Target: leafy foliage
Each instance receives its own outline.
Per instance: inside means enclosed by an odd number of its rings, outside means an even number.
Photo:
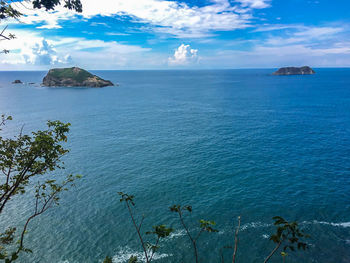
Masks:
[[[187,235],[192,244],[194,252],[195,262],[198,263],[199,261],[199,257],[198,253],[197,242],[202,233],[205,232],[211,233],[213,232],[217,232],[219,231],[213,228],[216,224],[214,221],[210,221],[206,220],[203,219],[199,220],[199,229],[200,229],[196,236],[193,236],[184,220],[183,213],[184,212],[192,213],[192,206],[187,205],[183,206],[179,205],[174,205],[169,208],[171,212],[177,213],[179,217],[181,223],[186,232]]]
[[[307,244],[302,239],[310,236],[300,229],[297,222],[292,222],[290,223],[281,217],[275,216],[277,217],[273,217],[274,223],[276,227],[276,233],[272,234],[270,239],[277,245],[265,260],[264,263],[268,262],[271,258],[279,249],[282,244],[284,245],[281,255],[283,259],[283,263],[288,255],[287,250],[295,251],[297,249],[302,249],[304,250],[308,248]],[[174,231],[172,228],[168,228],[164,225],[153,226],[153,230],[145,233],[149,235],[154,234],[157,240],[155,244],[144,242],[143,238],[140,231],[144,217],[143,216],[139,225],[136,224],[131,208],[135,206],[134,196],[119,191],[120,198],[120,202],[125,202],[134,225],[137,231],[141,244],[144,249],[146,260],[146,262],[150,262],[152,259],[155,251],[159,249],[158,243],[161,238],[166,238]],[[215,221],[200,219],[198,229],[196,236],[189,228],[184,219],[185,212],[191,214],[193,211],[192,206],[187,205],[183,206],[179,205],[173,205],[169,207],[170,211],[177,214],[184,229],[192,245],[194,254],[194,262],[199,263],[198,246],[198,240],[203,232],[212,233],[219,232],[215,227],[216,225]],[[238,246],[238,238],[241,222],[241,218],[239,215],[238,222],[234,235],[234,246],[225,246],[220,250],[221,262],[225,263],[223,249],[233,249],[232,259],[232,263],[236,263],[236,257]],[[138,260],[136,256],[132,256],[127,263],[134,263]]]
[[[270,240],[277,244],[281,242],[286,241],[287,243],[282,250],[287,251],[287,249],[289,249],[294,252],[296,248],[305,250],[308,247],[306,243],[300,241],[300,238],[306,237],[310,237],[301,230],[299,229],[298,224],[297,222],[292,222],[290,223],[281,217],[277,216],[272,218],[276,221],[275,222],[274,224],[277,228],[277,230],[275,234],[270,237]]]
[[[68,9],[74,10],[78,12],[82,12],[82,5],[80,1],[81,0],[63,0],[65,1],[57,0],[34,0],[33,3],[33,8],[35,8],[39,9],[44,8],[47,10],[52,10],[57,6],[61,4],[63,4],[64,7]]]
[[[143,249],[146,260],[147,263],[151,262],[154,256],[156,251],[160,248],[159,245],[160,240],[165,238],[169,236],[173,232],[173,228],[167,228],[164,224],[153,226],[153,231],[146,231],[146,235],[155,235],[155,242],[149,242],[145,241],[141,233],[141,229],[143,221],[145,218],[143,215],[139,224],[136,223],[135,218],[133,212],[131,208],[135,206],[134,197],[133,195],[129,195],[122,192],[118,192],[120,198],[120,202],[124,202],[126,205],[134,226],[138,235],[139,240]],[[133,263],[138,261],[137,256],[132,256],[129,260],[129,263]]]
[[[284,259],[287,255],[287,250],[295,251],[297,249],[307,250],[308,246],[306,242],[300,241],[304,238],[310,237],[304,231],[300,229],[297,222],[289,222],[280,216],[276,216],[272,218],[275,221],[274,224],[276,227],[276,232],[270,236],[270,240],[274,242],[276,246],[269,256],[265,259],[264,263],[268,262],[269,259],[277,252],[279,248],[283,245],[283,250],[281,254]]]
[[[108,256],[107,255],[103,262],[104,263],[112,263],[112,258]]]
[[[78,12],[82,12],[82,5],[80,0],[24,0],[26,1],[21,0],[17,1],[11,0],[0,0],[0,21],[5,20],[10,18],[19,20],[18,19],[25,14],[23,14],[16,9],[16,5],[20,5],[28,9],[34,8],[35,9],[44,9],[47,11],[54,10],[57,6],[61,5],[65,8]],[[0,40],[10,40],[15,38],[15,34],[5,34],[7,27],[6,25],[0,34]],[[5,54],[9,53],[9,50],[4,49],[1,53],[5,53]],[[27,6],[28,2],[31,5]]]
[[[27,219],[22,231],[19,234],[19,239],[17,243],[17,248],[10,253],[7,251],[6,247],[14,247],[16,232],[16,228],[11,227],[4,231],[0,236],[0,258],[6,262],[10,262],[15,261],[18,257],[20,252],[31,252],[31,250],[24,247],[24,239],[29,223],[36,217],[47,211],[51,207],[55,205],[59,205],[60,193],[69,189],[69,187],[74,185],[74,180],[82,177],[79,175],[69,175],[61,182],[52,179],[44,180],[42,177],[48,172],[64,168],[61,159],[68,151],[61,145],[68,140],[66,135],[69,131],[69,123],[66,124],[59,121],[48,121],[46,130],[33,132],[31,135],[23,135],[21,130],[19,135],[12,138],[4,138],[0,136],[0,177],[1,181],[0,186],[0,215],[5,212],[4,208],[16,195],[23,194],[27,191],[27,187],[34,177],[38,178],[38,182],[34,189],[34,195],[35,201],[32,214]],[[12,120],[12,117],[3,115],[1,117],[0,126],[4,126],[7,121]]]

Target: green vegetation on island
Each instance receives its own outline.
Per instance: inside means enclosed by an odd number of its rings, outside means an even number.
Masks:
[[[99,87],[112,86],[114,85],[111,81],[103,79],[83,69],[76,67],[70,68],[58,68],[49,70],[48,74],[44,77],[43,82],[43,86],[53,86],[57,87],[61,86],[65,87],[69,86],[70,87]]]
[[[32,220],[46,212],[52,206],[59,205],[60,195],[71,187],[80,176],[67,175],[59,181],[47,176],[52,171],[63,168],[62,157],[69,151],[62,146],[67,139],[66,135],[69,131],[69,124],[58,121],[48,121],[46,130],[40,130],[27,135],[20,131],[16,137],[8,138],[0,136],[0,168],[1,172],[0,195],[0,216],[4,216],[7,212],[6,208],[18,195],[26,193],[33,198],[33,205],[31,213],[25,215],[23,206],[19,203],[17,207],[16,216],[21,217],[24,224],[21,228],[17,228],[8,222],[7,226],[0,230],[0,262],[15,262],[22,253],[31,253],[30,244],[25,244],[25,237]],[[280,217],[273,217],[276,228],[276,233],[270,235],[270,241],[274,243],[263,262],[267,262],[279,252],[284,262],[288,251],[293,251],[297,249],[306,249],[307,245],[303,239],[309,237],[300,230],[296,222],[289,222]],[[145,233],[141,230],[144,217],[137,220],[134,211],[135,204],[133,196],[123,193],[119,193],[121,202],[125,204],[143,250],[146,262],[154,261],[154,254],[161,249],[159,243],[173,232],[174,229],[163,224],[154,226],[152,230]],[[112,82],[105,80],[77,67],[61,69],[51,69],[43,81],[44,86],[76,86],[97,87],[112,86]],[[192,212],[192,206],[172,205],[170,210],[179,220],[186,233],[193,255],[193,262],[198,262],[202,259],[197,247],[201,244],[200,236],[205,232],[214,234],[218,231],[215,222],[201,219],[198,223],[195,234],[188,226],[188,217]],[[35,9],[53,10],[60,5],[66,8],[81,12],[82,8],[80,0],[35,0],[29,1]],[[6,1],[0,1],[0,21],[12,18],[17,19],[23,15],[16,8],[16,1]],[[300,68],[282,68],[273,74],[277,75],[315,74],[315,72],[308,67]],[[239,217],[232,245],[223,248],[231,251],[231,262],[235,263],[239,241],[238,237],[240,228],[240,219]],[[14,34],[6,34],[7,25],[0,34],[0,40],[10,40],[15,38]],[[0,121],[0,131],[11,118],[2,114]],[[129,263],[141,262],[136,256],[130,256]],[[114,262],[112,258],[106,256],[104,263]],[[33,188],[33,180],[39,180]],[[150,242],[146,242],[144,234],[149,238]],[[3,49],[2,53],[8,53],[10,50]],[[225,262],[223,254],[220,262]]]
[[[275,75],[279,76],[292,75],[311,75],[316,73],[313,69],[307,66],[302,66],[304,67],[285,67],[281,68],[272,74]]]

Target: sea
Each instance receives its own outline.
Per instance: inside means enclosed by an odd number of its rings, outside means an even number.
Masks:
[[[41,87],[45,71],[0,72],[0,113],[14,117],[0,132],[3,137],[15,137],[22,129],[25,134],[44,129],[48,119],[72,123],[67,142],[63,145],[71,151],[63,158],[65,169],[33,178],[26,194],[13,198],[0,218],[1,231],[10,226],[21,227],[34,208],[33,186],[40,180],[53,177],[59,181],[69,174],[84,175],[69,191],[62,193],[59,207],[53,207],[30,223],[24,245],[34,253],[23,253],[17,262],[70,263],[101,263],[106,256],[112,257],[114,263],[124,263],[133,255],[144,263],[142,249],[125,204],[120,202],[119,191],[134,195],[135,206],[131,208],[137,222],[144,218],[141,230],[145,242],[155,242],[154,237],[144,233],[152,230],[152,226],[164,224],[175,229],[170,236],[161,240],[153,262],[194,263],[192,246],[176,214],[170,212],[169,207],[174,204],[192,206],[192,213],[184,213],[184,219],[193,236],[198,235],[200,219],[215,221],[218,232],[201,234],[197,242],[200,263],[232,262],[232,248],[239,215],[241,219],[236,263],[263,262],[275,245],[269,239],[275,230],[272,217],[281,216],[290,222],[297,221],[300,228],[311,236],[305,240],[309,247],[306,251],[288,251],[284,262],[350,263],[350,69],[316,68],[316,75],[294,76],[272,76],[273,69],[203,70],[91,71],[101,77],[112,81],[119,86],[100,88]],[[283,262],[279,251],[269,262]],[[25,84],[10,84],[18,78]]]

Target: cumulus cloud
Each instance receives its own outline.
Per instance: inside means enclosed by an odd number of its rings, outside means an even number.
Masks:
[[[72,63],[72,58],[68,49],[63,52],[59,52],[56,48],[56,45],[54,41],[47,39],[42,37],[36,33],[28,31],[18,30],[12,30],[11,32],[15,34],[18,37],[10,41],[3,41],[1,47],[10,51],[10,54],[8,54],[2,58],[1,64],[26,65],[40,66],[55,65],[64,64],[64,65]]]
[[[198,50],[194,49],[191,48],[190,45],[181,44],[175,51],[174,55],[168,59],[169,65],[186,65],[197,62],[198,60]]]
[[[1,48],[11,50],[9,54],[3,55],[0,65],[0,69],[12,70],[23,69],[46,69],[53,65],[58,66],[79,65],[91,69],[110,69],[138,67],[141,65],[152,65],[156,58],[158,65],[160,63],[167,64],[167,56],[163,57],[163,61],[155,54],[150,54],[151,48],[144,48],[140,46],[123,44],[115,41],[108,41],[87,39],[80,37],[46,38],[41,37],[38,32],[34,32],[18,30],[11,31],[18,37],[10,41],[3,41]]]
[[[219,30],[224,31],[228,31],[248,27],[252,18],[250,11],[255,9],[268,7],[269,0],[237,0],[234,5],[228,0],[216,0],[210,1],[206,6],[190,6],[186,3],[174,1],[148,0],[102,0],[98,1],[92,0],[81,0],[83,7],[83,13],[80,15],[86,18],[91,18],[98,15],[111,17],[118,16],[129,16],[133,22],[138,22],[147,23],[153,26],[153,30],[172,34],[179,37],[194,36],[200,37],[211,31]],[[23,22],[33,24],[45,23],[39,26],[42,28],[55,28],[60,27],[59,20],[67,20],[75,17],[77,14],[61,7],[53,12],[48,13],[42,10],[29,10],[27,9],[19,10],[28,15],[23,17]]]
[[[23,57],[26,64],[41,65],[67,64],[72,63],[72,57],[68,54],[64,55],[63,57],[59,57],[55,48],[44,39],[43,38],[40,42],[36,43],[32,46],[24,48],[23,48],[21,53]]]

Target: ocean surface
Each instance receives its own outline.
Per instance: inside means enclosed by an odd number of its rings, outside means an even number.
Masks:
[[[63,193],[60,206],[35,219],[30,225],[25,244],[34,254],[23,255],[18,262],[71,263],[86,263],[101,262],[108,254],[117,263],[126,262],[131,255],[142,255],[142,250],[125,206],[119,202],[118,191],[135,195],[135,214],[138,219],[145,215],[143,232],[150,230],[152,225],[165,224],[173,227],[176,231],[161,243],[155,262],[193,262],[192,248],[175,214],[170,213],[168,207],[174,204],[193,205],[193,213],[184,219],[195,233],[198,229],[198,219],[216,220],[218,233],[203,234],[198,242],[201,263],[220,262],[220,254],[223,250],[226,262],[230,262],[231,251],[221,248],[232,244],[238,215],[243,219],[239,234],[238,263],[262,262],[274,246],[268,238],[274,230],[272,216],[279,215],[291,221],[297,220],[302,228],[312,236],[307,241],[311,249],[302,253],[290,253],[285,262],[350,263],[350,69],[316,69],[317,75],[279,77],[269,75],[274,70],[262,70],[172,71],[92,71],[100,76],[119,84],[119,86],[102,88],[48,88],[39,86],[46,72],[0,72],[0,113],[10,114],[14,118],[1,133],[4,137],[18,134],[23,124],[25,133],[44,128],[46,120],[59,120],[72,123],[68,142],[69,154],[64,158],[66,170],[54,172],[51,177],[59,178],[69,173],[82,174],[83,178],[68,192]],[[29,192],[12,200],[0,222],[1,227],[16,225],[20,226],[33,209],[33,195]],[[33,84],[10,84],[15,78]],[[282,262],[281,256],[277,255],[270,262]]]

